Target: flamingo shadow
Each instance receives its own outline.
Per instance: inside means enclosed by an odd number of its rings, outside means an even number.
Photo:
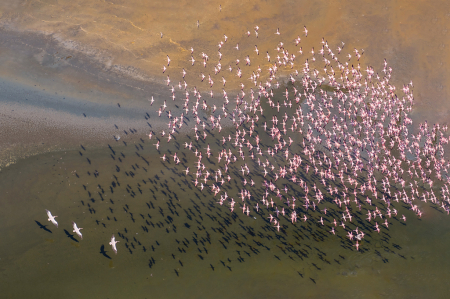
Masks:
[[[70,232],[65,229],[64,230],[65,234],[66,232],[67,237],[74,241],[78,243],[79,242],[75,237],[74,239],[74,235],[70,233]]]
[[[46,227],[49,225],[44,225],[39,222],[40,221],[35,220],[35,221],[40,228],[50,233],[51,233],[53,232]]]
[[[100,252],[102,255],[109,259],[111,259],[111,258],[106,252],[104,249],[105,249],[105,246],[103,245],[101,245]]]

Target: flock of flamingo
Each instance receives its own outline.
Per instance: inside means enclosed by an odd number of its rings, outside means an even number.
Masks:
[[[361,67],[360,62],[365,50],[354,49],[345,54],[346,48],[344,43],[331,47],[324,38],[308,51],[301,43],[309,34],[305,27],[295,40],[277,43],[275,50],[264,49],[231,43],[230,38],[225,34],[218,44],[216,63],[205,53],[199,54],[191,47],[189,60],[191,68],[174,69],[168,54],[162,70],[172,95],[172,99],[163,99],[157,109],[158,116],[167,120],[168,129],[149,133],[148,139],[157,139],[155,145],[158,152],[163,141],[172,151],[161,156],[162,164],[172,163],[181,168],[198,189],[215,197],[218,205],[229,207],[229,213],[242,213],[249,217],[263,216],[278,231],[283,231],[289,226],[312,222],[333,235],[338,234],[350,240],[356,250],[360,250],[362,242],[367,235],[384,232],[395,222],[406,222],[406,216],[398,212],[399,206],[407,206],[418,218],[423,215],[426,204],[449,214],[449,161],[445,159],[444,145],[450,141],[450,137],[446,136],[447,126],[421,124],[414,129],[410,115],[414,103],[412,82],[398,89],[391,82],[392,69],[385,60],[383,69],[378,74],[372,66]],[[169,146],[177,136],[189,135],[197,140],[184,142],[185,151],[189,152],[186,163],[180,159],[180,153]],[[244,34],[252,44],[262,39],[257,25],[253,34],[249,31]],[[117,254],[116,241],[113,234],[110,244]],[[226,92],[227,83],[241,88]],[[57,226],[54,216],[48,210],[49,220]],[[277,28],[274,33],[279,39],[283,36]],[[74,224],[74,231],[81,237],[80,229]],[[182,108],[172,108],[182,102]],[[150,106],[156,102],[152,96]],[[189,125],[191,118],[196,122]],[[227,59],[227,66],[221,64]]]

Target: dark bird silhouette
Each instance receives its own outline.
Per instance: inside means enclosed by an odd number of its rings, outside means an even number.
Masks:
[[[40,221],[35,220],[35,221],[39,227],[40,228],[50,233],[51,233],[53,232],[46,227],[49,225],[44,225],[39,222]]]
[[[100,252],[102,255],[109,259],[111,259],[111,257],[106,253],[108,252],[104,250],[105,248],[105,246],[103,245],[101,245]]]

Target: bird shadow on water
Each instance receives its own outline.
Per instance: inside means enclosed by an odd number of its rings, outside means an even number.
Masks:
[[[50,233],[52,233],[52,231],[47,228],[47,225],[44,225],[39,222],[40,221],[35,220],[35,221],[40,228]]]
[[[105,251],[105,246],[103,245],[101,245],[100,252],[102,255],[109,259],[111,259],[111,258],[107,253],[107,251]]]
[[[78,243],[79,242],[78,240],[74,238],[74,234],[73,236],[69,231],[68,232],[65,228],[64,231],[68,238],[69,238],[74,241]]]

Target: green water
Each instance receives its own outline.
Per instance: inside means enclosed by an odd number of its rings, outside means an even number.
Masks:
[[[408,219],[405,226],[396,220],[390,219],[389,237],[371,232],[362,242],[362,253],[343,245],[342,238],[332,235],[314,223],[306,224],[300,221],[294,226],[287,221],[281,222],[287,226],[279,233],[263,219],[269,215],[252,213],[247,217],[238,208],[235,214],[231,214],[228,207],[217,205],[217,200],[206,189],[202,192],[191,183],[192,178],[184,176],[183,167],[161,162],[160,157],[165,149],[159,155],[150,141],[141,142],[137,138],[128,140],[127,147],[119,143],[111,143],[116,159],[111,158],[112,151],[106,147],[45,154],[29,158],[2,170],[0,174],[1,198],[0,233],[2,237],[0,248],[0,286],[3,298],[272,298],[445,298],[449,288],[445,282],[449,275],[449,217],[431,208],[424,208],[424,215],[421,220],[415,218],[412,212],[396,206]],[[45,208],[58,216],[59,229],[46,220]],[[83,228],[83,241],[72,232],[71,220]],[[180,150],[177,154],[185,159],[193,172],[193,155]],[[113,232],[119,242],[117,256],[108,244]],[[227,191],[239,203],[234,187]],[[37,222],[41,223],[47,230],[41,229]],[[125,156],[119,163],[121,152]]]

